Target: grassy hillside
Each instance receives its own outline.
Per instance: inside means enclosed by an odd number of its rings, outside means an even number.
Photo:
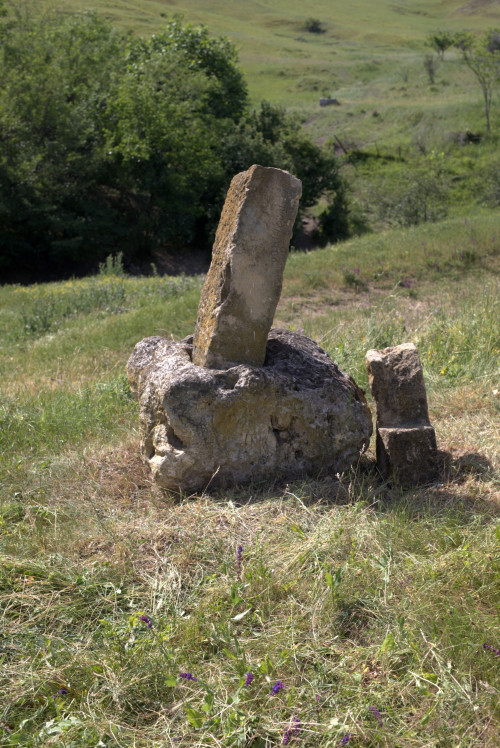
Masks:
[[[408,0],[356,0],[346,3],[341,0],[313,0],[304,4],[293,0],[268,0],[264,3],[253,0],[149,0],[140,3],[122,0],[111,3],[106,0],[70,0],[64,3],[64,9],[91,9],[103,14],[116,24],[135,33],[150,34],[159,29],[165,16],[181,12],[187,21],[205,23],[214,34],[224,34],[233,40],[239,49],[241,62],[249,81],[252,94],[257,100],[265,97],[272,101],[294,106],[316,103],[318,89],[325,93],[336,91],[346,98],[350,82],[360,84],[359,73],[366,79],[373,79],[380,64],[395,74],[395,66],[413,66],[423,51],[426,37],[438,29],[482,31],[500,24],[500,8],[497,2],[485,0],[463,3],[452,0],[420,0],[416,2]],[[325,33],[317,34],[307,32],[303,26],[308,18],[316,18],[324,24]]]
[[[439,482],[404,491],[376,476],[373,447],[354,469],[341,475],[317,475],[284,484],[254,485],[188,497],[160,493],[138,457],[138,414],[124,375],[124,364],[137,339],[152,334],[180,337],[193,330],[202,278],[131,278],[109,273],[89,279],[28,287],[0,287],[0,460],[1,601],[0,744],[7,746],[279,746],[394,746],[494,748],[498,740],[500,540],[499,361],[500,237],[495,217],[481,216],[368,236],[316,252],[290,256],[276,323],[311,335],[366,388],[365,350],[413,339],[420,349],[442,464]],[[279,680],[284,689],[270,694]]]

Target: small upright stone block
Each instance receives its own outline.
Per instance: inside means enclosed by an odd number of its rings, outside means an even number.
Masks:
[[[193,344],[193,364],[207,368],[223,369],[236,364],[259,366],[264,364],[268,336],[281,292],[283,272],[289,249],[289,244],[301,194],[301,181],[284,170],[253,165],[250,169],[235,176],[230,185],[215,239],[212,261],[201,296]]]
[[[383,350],[369,350],[366,355],[366,362],[370,387],[376,406],[376,445],[377,463],[381,474],[385,477],[392,475],[403,485],[407,485],[434,480],[437,473],[437,450],[435,432],[429,421],[427,400],[422,368],[417,349],[413,343],[406,343],[399,346],[387,348]]]

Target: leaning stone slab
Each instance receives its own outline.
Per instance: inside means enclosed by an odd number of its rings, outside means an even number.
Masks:
[[[322,349],[311,339],[289,331],[270,330],[264,366],[258,367],[242,364],[222,369],[210,369],[196,365],[192,359],[192,337],[178,343],[158,337],[147,338],[136,345],[127,367],[131,387],[140,404],[141,450],[151,467],[154,480],[165,489],[191,491],[203,490],[207,485],[223,485],[301,475],[323,469],[340,473],[356,461],[368,445],[372,429],[371,415],[363,393],[351,377],[341,371]]]
[[[437,449],[434,429],[429,420],[427,399],[421,363],[416,346],[410,343],[406,343],[399,346],[387,348],[383,350],[369,350],[366,355],[366,362],[370,387],[376,406],[376,451],[378,468],[384,477],[394,476],[403,486],[434,480],[437,472]]]
[[[212,261],[201,296],[193,346],[193,361],[196,365],[218,369],[235,364],[263,366],[268,335],[281,292],[283,272],[289,249],[289,244],[301,194],[301,181],[284,170],[254,165],[250,169],[235,176],[230,185],[216,235],[212,256]]]

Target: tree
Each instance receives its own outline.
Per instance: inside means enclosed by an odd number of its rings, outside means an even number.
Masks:
[[[500,31],[493,29],[480,38],[466,32],[456,35],[455,44],[461,51],[463,60],[467,66],[474,74],[481,88],[483,96],[487,136],[491,133],[490,112],[494,87],[500,79]]]
[[[182,248],[194,241],[205,214],[205,203],[226,175],[217,148],[220,128],[232,128],[246,104],[246,87],[236,64],[236,52],[226,39],[209,39],[207,29],[188,26],[184,35],[179,20],[168,24],[165,32],[151,39],[128,42],[96,15],[47,13],[40,17],[21,5],[2,25],[9,33],[0,34],[0,60],[3,76],[0,86],[0,182],[3,189],[0,198],[0,267],[5,278],[18,272],[21,252],[26,276],[88,272],[109,254],[122,250],[128,262],[146,261],[149,251],[159,246]]]
[[[427,45],[433,48],[439,56],[443,61],[445,52],[454,45],[455,39],[454,35],[446,31],[438,31],[429,35],[427,41]]]
[[[183,59],[189,72],[202,72],[209,82],[206,98],[207,107],[216,118],[228,117],[236,122],[240,119],[246,107],[248,98],[247,87],[242,73],[239,69],[237,53],[233,44],[226,37],[210,38],[208,30],[204,25],[197,26],[183,23],[182,16],[176,15],[172,20],[167,22],[165,30],[147,39],[134,40],[129,43],[126,58],[129,65],[134,65],[139,61],[143,63],[150,57],[176,54]]]
[[[165,30],[149,39],[127,40],[96,15],[49,13],[35,16],[23,6],[0,22],[0,272],[4,280],[48,278],[92,271],[109,255],[122,252],[126,266],[148,264],[157,250],[181,251],[190,246],[210,248],[227,188],[234,174],[256,163],[288,169],[303,180],[302,210],[325,197],[335,214],[340,210],[342,186],[333,152],[315,145],[302,130],[299,122],[280,109],[264,102],[254,113],[247,110],[247,92],[234,48],[225,38],[211,39],[205,27],[184,26],[178,17],[167,23]]]
[[[189,71],[185,58],[174,49],[153,52],[142,60],[128,65],[107,108],[107,150],[112,171],[111,181],[120,191],[119,201],[127,207],[132,225],[129,241],[140,255],[162,244],[171,248],[186,246],[194,241],[198,223],[204,216],[204,199],[214,181],[221,180],[224,174],[217,151],[218,122],[207,104],[213,90],[204,73]],[[129,245],[128,258],[133,250]]]
[[[90,267],[95,246],[88,240],[90,227],[97,223],[102,233],[103,199],[96,187],[102,178],[106,160],[101,123],[112,83],[117,73],[123,41],[106,22],[91,14],[66,16],[50,13],[35,17],[23,5],[2,21],[0,37],[0,62],[2,73],[0,88],[0,170],[3,189],[0,204],[1,246],[0,263],[5,273],[18,270],[20,258],[28,270],[49,269],[65,262],[74,269],[75,264]]]
[[[233,174],[248,168],[254,163],[286,169],[302,180],[302,192],[296,226],[298,227],[304,214],[322,198],[326,201],[329,218],[325,223],[323,238],[330,240],[338,240],[347,236],[347,190],[339,172],[339,165],[333,149],[328,146],[321,147],[312,141],[302,129],[299,120],[289,114],[282,108],[263,101],[258,109],[248,113],[234,130],[230,131],[221,141],[220,156],[226,167],[226,178],[223,189],[223,195]]]

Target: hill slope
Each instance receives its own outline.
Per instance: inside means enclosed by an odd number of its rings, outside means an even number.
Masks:
[[[500,4],[492,0],[472,0],[466,4],[452,0],[422,0],[415,2],[408,0],[352,0],[348,3],[338,0],[314,0],[304,3],[293,0],[205,0],[145,0],[139,3],[128,0],[70,0],[64,4],[64,9],[88,9],[98,11],[123,28],[141,34],[153,33],[160,28],[165,17],[181,12],[187,21],[206,24],[214,34],[224,34],[231,38],[240,50],[241,63],[248,77],[252,94],[265,95],[263,78],[270,77],[268,98],[275,100],[275,88],[272,77],[282,72],[281,77],[313,73],[322,79],[328,71],[324,66],[350,64],[366,54],[422,52],[426,35],[440,29],[481,31],[500,23]],[[316,34],[307,32],[303,26],[309,17],[321,20],[326,33]],[[293,103],[305,98],[300,91],[287,91],[288,102]]]

